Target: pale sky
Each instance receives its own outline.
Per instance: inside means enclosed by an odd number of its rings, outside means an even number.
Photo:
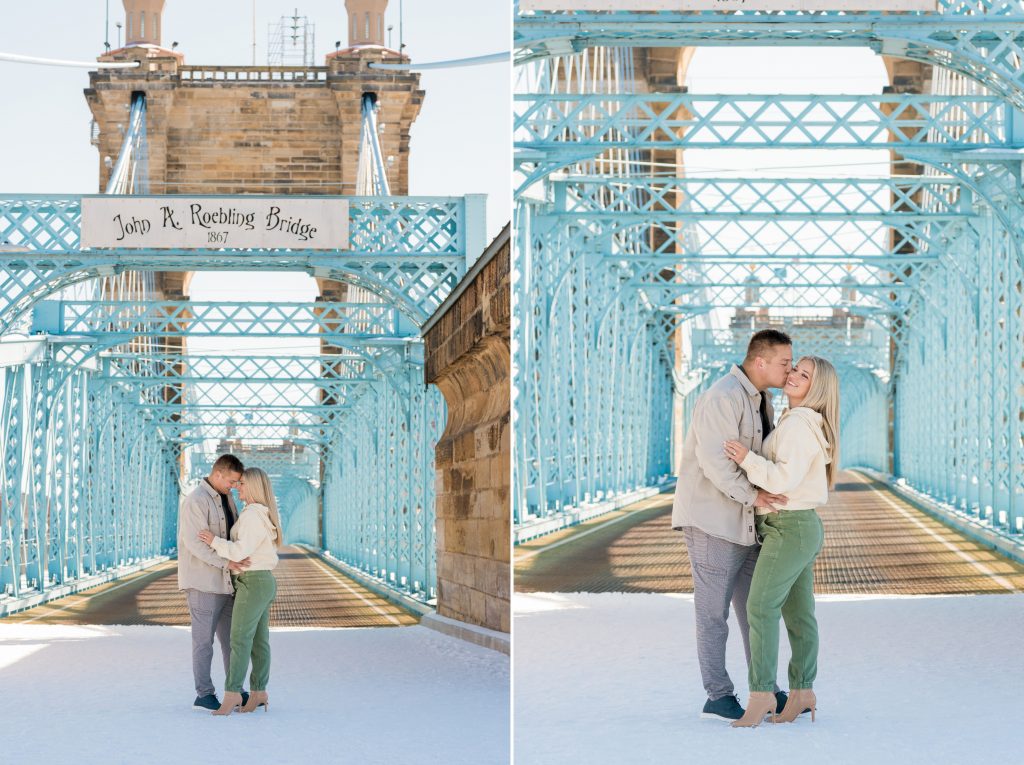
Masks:
[[[459,195],[482,192],[488,195],[488,233],[492,238],[510,218],[511,112],[510,64],[423,71],[420,83],[427,94],[419,117],[412,127],[409,193],[413,195]],[[88,143],[90,115],[82,92],[88,85],[88,70],[0,62],[0,91],[4,96],[0,125],[0,193],[98,193],[98,151]],[[511,49],[511,7],[508,0],[404,0],[402,4],[405,49],[415,63],[470,57]],[[5,0],[0,3],[0,52],[55,58],[93,61],[103,50],[106,0],[55,0],[24,2]],[[252,64],[253,0],[167,0],[163,17],[163,45],[176,41],[188,64]],[[268,24],[296,10],[315,24],[317,65],[339,40],[348,43],[344,0],[255,0],[257,64],[267,64]],[[110,43],[117,46],[116,22],[125,20],[121,0],[110,0]],[[398,47],[400,3],[390,0],[385,24],[393,25],[392,41]]]

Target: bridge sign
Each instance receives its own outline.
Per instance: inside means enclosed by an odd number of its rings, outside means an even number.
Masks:
[[[130,248],[135,249],[209,249],[232,248],[340,250],[349,247],[348,201],[336,198],[275,198],[255,196],[119,196],[104,195],[82,197],[81,247],[96,249]]]

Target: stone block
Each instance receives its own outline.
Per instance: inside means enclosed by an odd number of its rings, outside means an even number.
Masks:
[[[442,606],[448,612],[442,615],[450,615],[454,618],[461,619],[469,610],[470,601],[469,594],[470,590],[460,583],[444,580],[443,592],[439,587],[439,612],[442,612]]]
[[[469,433],[465,433],[458,437],[455,443],[453,458],[455,462],[466,462],[475,459],[475,439],[473,433]]]
[[[456,557],[449,554],[446,554],[437,556],[437,578],[440,580],[449,580],[453,578],[453,564]]]
[[[493,597],[487,597],[485,603],[484,621],[482,624],[488,628],[505,632],[509,631],[508,627],[510,606],[508,601]]]
[[[468,589],[469,601],[468,614],[472,622],[476,624],[483,625],[487,624],[487,613],[486,609],[487,597],[484,593],[477,590]]]
[[[497,452],[489,459],[489,471],[490,473],[489,486],[495,489],[500,489],[502,486],[502,465],[508,461],[506,457]]]
[[[444,535],[447,543],[446,552],[465,552],[468,548],[468,529],[466,525],[462,524],[450,524]]]
[[[494,594],[498,598],[508,602],[510,598],[511,584],[511,570],[510,563],[496,563],[496,581],[497,585]]]
[[[478,493],[486,491],[490,486],[490,458],[478,456],[473,462],[474,478],[474,487]]]

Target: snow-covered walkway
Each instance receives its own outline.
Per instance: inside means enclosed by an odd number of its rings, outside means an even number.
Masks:
[[[271,635],[273,656],[269,711],[221,718],[193,711],[189,628],[156,626],[55,626],[0,623],[0,762],[4,765],[92,765],[180,763],[274,763],[346,762],[355,765],[399,765],[508,763],[509,742],[509,657],[420,627],[347,629],[274,629]],[[224,681],[217,652],[213,677],[221,690]]]
[[[726,723],[698,718],[704,696],[696,660],[692,595],[624,594],[516,594],[514,597],[515,715],[516,765],[595,765],[749,763],[804,763],[814,765],[901,763],[1009,765],[1024,762],[1020,723],[1024,668],[1020,653],[1024,624],[1024,595],[889,597],[830,596],[820,598],[817,610],[821,636],[817,723],[804,716],[794,724],[733,730]],[[737,627],[732,621],[728,666],[743,701],[747,698],[746,669]],[[779,678],[784,688],[789,649],[783,633]]]

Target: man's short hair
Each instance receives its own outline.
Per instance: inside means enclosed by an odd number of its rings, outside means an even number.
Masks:
[[[223,472],[240,474],[244,472],[244,467],[242,462],[235,456],[231,454],[223,454],[214,463],[212,467],[211,472],[219,470]]]
[[[785,333],[778,330],[770,329],[765,329],[757,332],[753,335],[748,345],[745,361],[751,361],[758,356],[765,357],[770,350],[777,346],[792,346],[792,339]]]

